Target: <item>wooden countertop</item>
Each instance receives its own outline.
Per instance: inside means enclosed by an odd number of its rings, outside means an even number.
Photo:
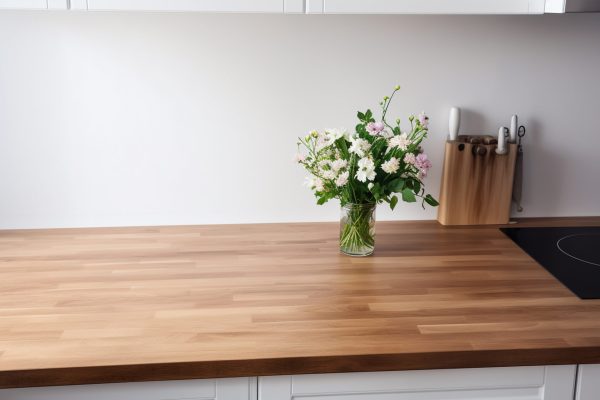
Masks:
[[[0,231],[0,388],[91,383],[286,374],[550,364],[600,363],[600,300],[579,300],[494,227],[444,227],[432,221],[414,222],[379,222],[375,257],[352,258],[338,254],[338,224],[326,223]],[[600,218],[528,220],[520,225],[600,225]]]

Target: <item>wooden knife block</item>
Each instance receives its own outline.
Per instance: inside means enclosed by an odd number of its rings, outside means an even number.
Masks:
[[[444,225],[468,225],[505,224],[509,222],[511,205],[511,201],[517,151],[517,144],[507,143],[507,152],[502,155],[496,155],[497,144],[484,144],[483,138],[489,141],[493,138],[481,136],[483,144],[472,144],[466,141],[474,136],[460,136],[457,141],[447,141],[445,147],[445,156],[440,195],[440,205],[438,211],[438,221]],[[484,155],[474,154],[474,150],[484,151],[476,146],[483,147],[486,151]]]

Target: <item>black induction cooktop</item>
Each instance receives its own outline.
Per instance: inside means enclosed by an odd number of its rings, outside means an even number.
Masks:
[[[503,232],[562,283],[581,299],[600,299],[600,227],[541,227],[539,228],[500,228]]]

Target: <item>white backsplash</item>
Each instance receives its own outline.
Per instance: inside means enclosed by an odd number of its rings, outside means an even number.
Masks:
[[[600,215],[600,15],[492,16],[308,16],[121,13],[47,13],[2,11],[0,17],[0,228],[271,222],[337,220],[339,211],[336,202],[321,208],[303,185],[303,171],[292,162],[296,137],[313,128],[354,127],[356,110],[373,107],[398,83],[404,87],[390,113],[404,117],[426,109],[431,119],[431,135],[425,147],[435,165],[426,186],[434,195],[438,195],[449,106],[462,107],[462,133],[495,133],[516,112],[526,126],[523,216]],[[393,214],[383,205],[378,212],[378,219],[432,219],[436,210],[413,205],[400,205]]]

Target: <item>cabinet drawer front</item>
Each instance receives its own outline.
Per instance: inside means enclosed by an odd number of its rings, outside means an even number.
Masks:
[[[232,378],[230,379],[214,379],[126,383],[86,385],[13,389],[0,390],[0,399],[5,400],[175,400],[179,399],[192,400],[255,400],[256,378]]]
[[[151,11],[193,11],[216,12],[252,12],[283,13],[284,5],[284,0],[87,0],[88,10],[128,10]]]
[[[259,378],[259,400],[450,400],[454,399],[467,400],[560,400],[571,399],[573,393],[575,376],[575,365],[545,366],[434,370],[386,372],[352,373],[264,377]]]
[[[460,369],[413,371],[389,372],[358,373],[316,375],[302,375],[292,377],[294,395],[310,395],[322,393],[323,388],[336,393],[348,393],[366,391],[370,392],[375,391],[387,392],[392,391],[417,391],[440,390],[504,388],[534,388],[541,387],[544,383],[544,366],[532,366],[530,367],[487,368],[479,369]]]

